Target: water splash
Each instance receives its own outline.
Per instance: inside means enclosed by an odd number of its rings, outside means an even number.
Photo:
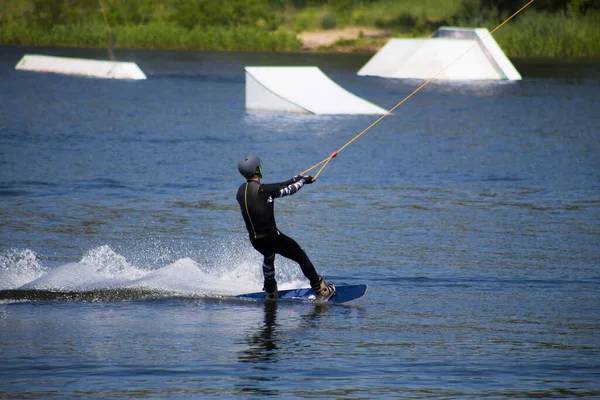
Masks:
[[[110,277],[122,274],[131,269],[131,266],[124,257],[116,253],[108,246],[104,245],[92,250],[85,254],[80,263],[88,266],[101,275]]]
[[[10,249],[0,253],[0,289],[11,289],[16,288],[41,276],[46,272],[46,268],[42,266],[38,260],[35,252],[28,249]]]
[[[91,249],[77,262],[67,263],[54,268],[45,268],[30,249],[1,253],[0,298],[35,300],[69,299],[90,301],[97,300],[127,300],[149,297],[181,296],[188,297],[228,297],[243,293],[259,291],[262,286],[261,256],[245,242],[214,243],[196,251],[192,256],[183,256],[160,266],[152,265],[136,265],[107,245]],[[304,286],[308,283],[295,263],[278,257],[277,266],[277,276],[280,289],[290,289]],[[136,262],[145,258],[144,254],[133,257]],[[157,253],[154,246],[153,254]]]

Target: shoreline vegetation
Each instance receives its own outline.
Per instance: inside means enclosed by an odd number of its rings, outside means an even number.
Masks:
[[[522,0],[340,0],[98,0],[4,0],[0,6],[0,44],[33,46],[216,51],[256,51],[376,52],[391,38],[428,37],[441,26],[494,28],[527,2]],[[524,56],[600,56],[600,3],[595,0],[537,0],[494,34],[494,38],[509,57]]]

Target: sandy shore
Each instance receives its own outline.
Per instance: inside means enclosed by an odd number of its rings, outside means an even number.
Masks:
[[[310,32],[302,32],[297,35],[298,39],[303,43],[302,50],[307,51],[316,51],[324,47],[328,47],[328,51],[351,52],[377,52],[387,41],[391,37],[391,33],[385,30],[367,27],[347,27],[349,28],[327,30]],[[354,40],[358,41],[354,44],[348,44],[334,45],[339,39]]]

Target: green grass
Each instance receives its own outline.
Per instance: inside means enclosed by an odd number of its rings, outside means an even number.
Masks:
[[[330,29],[337,27],[354,26],[368,26],[394,30],[399,32],[412,30],[416,24],[424,27],[442,24],[452,20],[459,12],[461,8],[462,0],[447,0],[443,1],[435,0],[383,0],[367,5],[360,5],[347,10],[335,10],[327,6],[311,7],[292,11],[288,10],[279,13],[279,19],[282,25],[297,32],[309,30]]]
[[[476,1],[454,0],[382,0],[345,9],[335,9],[327,5],[298,9],[288,8],[275,12],[274,26],[216,26],[188,29],[171,20],[159,19],[146,23],[135,24],[130,22],[112,26],[112,47],[119,48],[230,51],[299,51],[301,44],[294,34],[303,31],[358,26],[384,28],[397,37],[427,37],[440,26],[485,27],[491,30],[501,22],[491,15],[487,21],[482,21]],[[495,33],[494,37],[508,56],[600,56],[600,12],[577,15],[562,13],[545,13],[528,8]],[[37,25],[30,21],[28,26],[22,17],[31,11],[32,3],[27,0],[10,0],[0,7],[0,44],[44,46],[93,47],[108,47],[107,27],[97,14],[84,16],[77,23]],[[360,38],[335,43],[348,49],[372,46],[372,39]],[[326,48],[322,51],[330,51],[334,48]],[[386,39],[379,39],[382,44]]]
[[[406,0],[400,1],[391,0],[375,3],[369,7],[363,7],[352,10],[348,23],[394,29],[402,29],[419,20],[430,21],[448,21],[459,12],[461,5],[461,0],[447,0],[443,1],[435,0]]]
[[[228,28],[216,27],[188,30],[177,25],[165,23],[152,23],[144,25],[124,26],[112,27],[113,48],[124,48],[233,51],[297,51],[300,47],[300,43],[293,34],[282,32],[269,32],[259,28],[245,26]],[[45,46],[82,47],[107,47],[108,37],[105,25],[100,23],[85,23],[74,25],[56,25],[47,30],[40,27],[29,27],[22,23],[14,22],[2,26],[0,30],[0,43],[19,45]]]
[[[259,51],[291,51],[300,49],[300,42],[292,35],[282,32],[267,32],[259,28],[242,26],[235,28],[207,27],[202,29],[198,28],[190,30],[171,24],[155,23],[146,25],[116,27],[113,31],[115,38],[115,47],[128,48],[151,48],[186,50]]]
[[[600,56],[600,13],[572,16],[564,14],[553,14],[534,12],[524,13],[517,19],[506,24],[494,34],[496,40],[508,56]]]
[[[388,29],[394,37],[429,37],[439,26],[486,27],[491,30],[501,23],[497,16],[491,15],[494,20],[483,20],[476,3],[459,0],[450,0],[441,2],[437,0],[385,0],[361,6],[345,11],[335,11],[326,6],[317,8],[310,7],[280,16],[280,19],[285,26],[296,31],[327,29],[332,27],[363,26]],[[583,15],[572,15],[565,13],[545,13],[528,8],[496,32],[494,37],[508,56],[600,56],[600,13],[596,12]],[[331,50],[337,46],[351,46],[352,43],[341,42],[321,50],[326,51]],[[360,46],[361,39],[356,44]]]

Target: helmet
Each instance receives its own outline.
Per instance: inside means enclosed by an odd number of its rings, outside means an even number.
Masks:
[[[249,178],[254,175],[259,175],[260,178],[262,178],[262,170],[261,163],[259,157],[253,155],[249,155],[244,158],[238,162],[238,170],[245,178]]]

